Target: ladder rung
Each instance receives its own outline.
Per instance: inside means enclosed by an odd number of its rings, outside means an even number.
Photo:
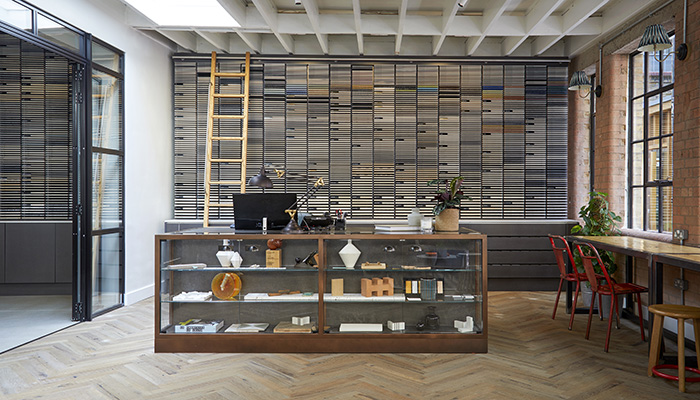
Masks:
[[[245,139],[242,137],[212,137],[212,140],[226,140],[241,141]]]
[[[241,159],[212,159],[209,161],[214,162],[220,162],[224,163],[228,162],[233,163],[240,163],[244,161]]]
[[[209,206],[212,207],[233,207],[233,206],[232,202],[231,204],[213,203],[209,203]]]
[[[243,119],[246,117],[243,115],[212,115],[212,118],[217,119]]]
[[[243,94],[226,94],[216,93],[212,95],[217,98],[243,98],[246,96]]]
[[[215,72],[215,76],[222,77],[245,77],[245,73],[239,72],[240,73],[221,72]]]
[[[210,184],[213,185],[240,185],[241,183],[240,179],[239,181],[211,181]]]

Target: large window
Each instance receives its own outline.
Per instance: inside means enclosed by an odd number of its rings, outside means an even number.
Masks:
[[[630,76],[629,167],[629,228],[660,232],[668,232],[672,231],[673,173],[674,60],[671,55],[662,62],[656,60],[653,53],[635,53],[630,56]],[[671,50],[667,50],[656,55],[660,60]]]

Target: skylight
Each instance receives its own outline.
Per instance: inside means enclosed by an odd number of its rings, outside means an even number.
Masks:
[[[213,27],[239,27],[240,25],[219,3],[217,0],[124,0],[136,9],[154,22],[161,26]]]

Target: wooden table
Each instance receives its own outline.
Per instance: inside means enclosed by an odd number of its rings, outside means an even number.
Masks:
[[[696,270],[700,270],[700,248],[685,246],[648,239],[625,236],[566,236],[570,242],[577,241],[590,243],[600,250],[606,250],[627,255],[627,265],[632,265],[632,257],[641,258],[647,260],[649,271],[649,305],[663,303],[663,264],[667,264]],[[625,281],[632,281],[632,268],[626,268]],[[567,298],[567,310],[570,309],[570,294]]]
[[[632,266],[632,256],[647,260],[649,270],[649,305],[663,303],[663,265],[667,264],[682,268],[700,271],[700,248],[679,245],[647,239],[625,236],[567,236],[567,240],[571,242],[578,241],[590,243],[600,250],[606,250],[627,255],[627,266]],[[567,311],[571,309],[571,293],[573,289],[567,281]],[[632,268],[627,267],[625,273],[625,278],[628,283],[633,279]],[[694,365],[696,357],[688,357],[685,365]],[[664,357],[666,363],[677,364],[673,357]],[[653,324],[654,315],[649,313],[649,329]]]

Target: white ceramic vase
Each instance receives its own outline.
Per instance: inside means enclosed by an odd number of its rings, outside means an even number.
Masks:
[[[238,252],[232,252],[232,254],[230,258],[230,262],[233,267],[235,268],[239,268],[241,265],[243,260],[241,256]]]
[[[230,267],[231,265],[231,258],[233,254],[233,251],[229,250],[219,250],[216,254],[216,256],[220,263],[222,267]]]
[[[359,258],[361,251],[357,247],[352,244],[352,240],[348,238],[348,243],[338,252],[347,270],[348,269],[354,269],[355,264]]]

